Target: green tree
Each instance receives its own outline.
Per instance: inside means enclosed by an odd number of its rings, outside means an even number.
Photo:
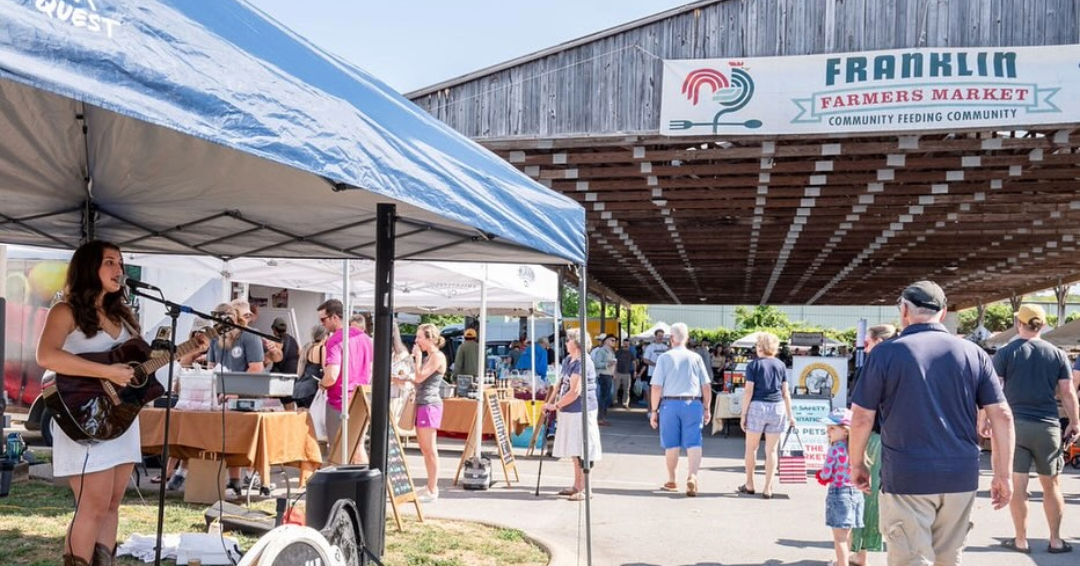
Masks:
[[[957,316],[958,319],[957,326],[958,333],[965,335],[972,333],[975,330],[977,321],[977,309],[971,308],[960,311]]]
[[[1065,323],[1068,323],[1078,319],[1080,319],[1080,311],[1073,311],[1066,315]]]
[[[785,334],[790,334],[791,323],[786,314],[777,307],[769,305],[760,305],[755,307],[739,306],[735,309],[736,329],[743,331],[752,331],[772,329],[782,329],[786,330]]]
[[[984,320],[984,325],[990,332],[998,332],[1006,330],[1013,326],[1013,315],[1010,304],[1003,302],[990,304],[985,307]],[[962,334],[968,334],[974,331],[977,325],[977,309],[971,308],[958,312],[958,332]]]
[[[615,304],[607,304],[606,317],[614,320],[617,309],[619,313],[620,327],[625,328],[629,315],[631,322],[630,332],[634,334],[642,332],[651,326],[651,321],[649,317],[646,305],[632,305],[628,308],[616,309]],[[579,309],[579,294],[576,289],[565,288],[561,306],[564,319],[578,318]],[[591,319],[599,319],[601,315],[601,305],[599,301],[590,297],[587,304],[587,316]]]
[[[1014,325],[1013,321],[1014,317],[1011,307],[1008,303],[996,303],[986,306],[984,317],[984,325],[989,331],[998,332],[1007,330]]]

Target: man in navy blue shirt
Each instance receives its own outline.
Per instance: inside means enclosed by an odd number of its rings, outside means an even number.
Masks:
[[[882,448],[880,527],[888,546],[889,564],[932,564],[940,566],[959,565],[979,480],[979,435],[976,422],[979,409],[983,409],[992,429],[993,471],[990,493],[994,509],[1006,507],[1011,497],[1010,475],[1014,445],[1013,418],[989,357],[976,345],[953,335],[941,324],[946,312],[946,298],[940,287],[931,281],[919,281],[905,288],[898,303],[903,331],[897,339],[878,345],[869,357],[854,391],[850,447],[853,478],[857,487],[869,492],[869,475],[864,452],[876,417],[880,421]]]

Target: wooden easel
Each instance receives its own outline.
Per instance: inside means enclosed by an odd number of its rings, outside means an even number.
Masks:
[[[424,521],[422,510],[415,489],[400,440],[399,429],[392,417],[390,421],[391,428],[389,432],[387,458],[388,465],[385,480],[388,496],[392,507],[397,528],[399,532],[403,531],[403,527],[398,506],[411,502],[415,505],[416,511],[420,522]]]
[[[354,458],[362,440],[370,425],[370,413],[368,397],[369,393],[367,386],[359,386],[353,390],[349,401],[348,462],[340,462],[340,452],[341,430],[340,426],[329,446],[329,451],[327,455],[327,463],[335,465],[350,464]]]
[[[534,425],[533,432],[526,453],[526,457],[533,457],[535,453],[540,435],[545,433],[547,428],[546,424],[548,416],[545,411],[541,411],[541,416]],[[543,404],[554,403],[557,395],[557,388],[551,387],[549,393]],[[550,441],[545,438],[544,442]]]
[[[483,406],[486,422],[490,422],[495,433],[495,440],[507,487],[511,487],[510,470],[514,475],[514,481],[520,481],[520,477],[516,467],[509,434],[501,410],[497,393],[490,390],[485,390]],[[476,438],[476,420],[480,415],[474,414],[467,441],[455,474],[454,485],[458,484],[465,461],[475,453],[478,443],[482,444],[482,430],[480,438]]]

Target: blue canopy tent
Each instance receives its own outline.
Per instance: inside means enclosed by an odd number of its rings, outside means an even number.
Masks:
[[[374,258],[379,265],[376,287],[376,346],[372,462],[385,461],[386,408],[380,397],[388,397],[392,263],[395,259],[581,264],[586,262],[585,212],[580,205],[537,184],[494,155],[442,124],[361,70],[318,49],[240,0],[193,2],[178,0],[7,0],[0,9],[0,242],[71,249],[87,238],[106,239],[134,252],[214,255],[220,257]]]
[[[130,251],[209,254],[221,257],[373,257],[375,203],[397,203],[397,258],[578,264],[585,262],[584,211],[578,204],[535,183],[502,160],[428,115],[364,71],[325,53],[241,1],[206,2],[111,0],[18,0],[0,3],[0,184],[5,203],[0,213],[0,242],[73,248],[86,233],[115,242]]]

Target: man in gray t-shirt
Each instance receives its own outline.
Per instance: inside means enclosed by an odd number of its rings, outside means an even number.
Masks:
[[[1059,537],[1064,505],[1059,478],[1063,465],[1062,431],[1058,419],[1056,396],[1060,395],[1069,420],[1066,436],[1076,435],[1079,425],[1077,395],[1072,385],[1069,364],[1064,352],[1040,338],[1047,316],[1040,305],[1023,304],[1015,315],[1018,337],[997,352],[993,359],[994,369],[1003,381],[1003,391],[1014,415],[1016,447],[1013,462],[1012,497],[1009,503],[1015,530],[1015,538],[1004,541],[1003,545],[1013,550],[1026,551],[1030,549],[1026,525],[1029,472],[1033,464],[1043,489],[1043,504],[1050,531],[1049,552],[1067,552],[1069,546]]]

